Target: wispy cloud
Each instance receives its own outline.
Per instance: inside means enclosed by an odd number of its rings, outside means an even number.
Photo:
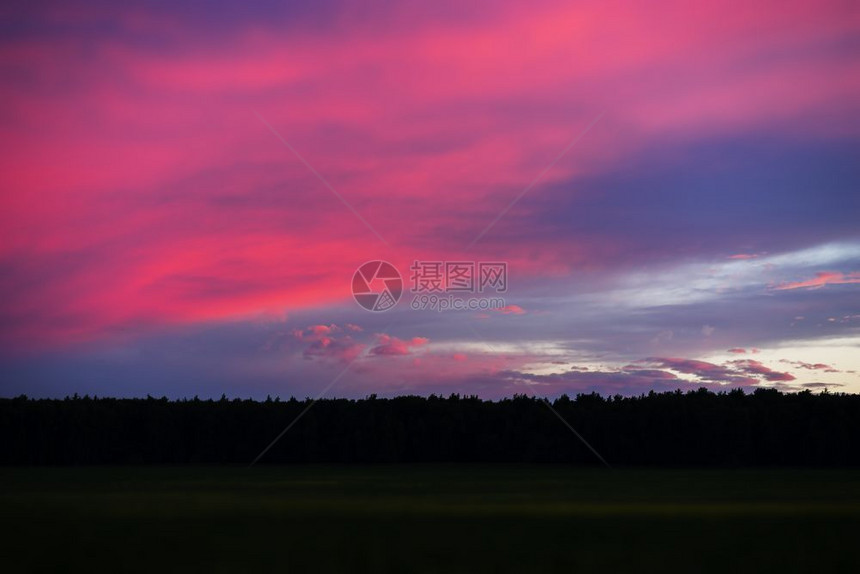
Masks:
[[[847,273],[828,271],[823,271],[815,274],[814,278],[806,280],[794,282],[784,282],[774,287],[775,290],[808,289],[818,289],[826,285],[855,284],[860,283],[860,272],[851,272]]]

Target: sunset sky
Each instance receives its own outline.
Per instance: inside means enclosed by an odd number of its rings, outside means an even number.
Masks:
[[[315,396],[333,382],[327,396],[461,393],[496,398],[519,393],[553,396],[583,392],[634,395],[652,390],[756,388],[860,392],[860,5],[851,1],[661,2],[487,1],[117,2],[90,0],[83,2],[14,2],[0,7],[0,395],[201,396]],[[509,267],[504,309],[487,311],[412,311],[408,289],[394,309],[379,314],[362,309],[351,296],[353,272],[371,259],[390,261],[408,282],[412,261],[505,261]]]

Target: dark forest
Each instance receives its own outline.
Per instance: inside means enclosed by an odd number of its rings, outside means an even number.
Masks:
[[[860,395],[803,392],[789,395],[775,390],[713,392],[703,389],[690,392],[652,393],[635,397],[605,397],[593,394],[556,398],[551,409],[540,399],[517,396],[496,402],[472,397],[407,396],[387,399],[370,396],[361,400],[327,399],[317,401],[261,459],[258,463],[400,463],[473,462],[602,464],[556,415],[560,415],[613,466],[701,466],[724,467],[757,466],[860,466]],[[0,463],[8,465],[184,464],[249,464],[282,430],[311,404],[311,399],[221,400],[115,399],[76,396],[64,399],[31,399],[24,397],[0,400]]]

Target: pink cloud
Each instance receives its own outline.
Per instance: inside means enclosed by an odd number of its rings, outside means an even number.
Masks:
[[[840,371],[827,364],[821,363],[810,363],[802,361],[796,361],[784,359],[781,359],[780,362],[790,364],[798,368],[809,370],[821,370],[825,372],[836,373],[840,372]]]
[[[745,354],[746,350],[743,348],[732,348],[728,349],[729,354],[730,353],[737,354]]]
[[[762,376],[768,381],[778,381],[783,382],[795,380],[795,377],[789,373],[775,371],[765,366],[759,361],[749,359],[739,360],[728,361],[732,365],[739,371],[753,375]]]
[[[734,254],[729,256],[728,258],[734,260],[747,260],[756,258],[760,255],[756,254],[748,254],[743,253],[739,254]]]
[[[652,357],[639,362],[649,363],[679,372],[694,375],[706,381],[724,383],[730,383],[748,385],[754,385],[759,383],[761,379],[771,382],[785,382],[795,380],[793,375],[772,370],[758,361],[747,359],[732,360],[720,365],[698,360],[678,358],[666,358]]]
[[[508,314],[521,315],[527,313],[524,309],[518,305],[510,304],[496,310],[503,314]]]
[[[814,58],[823,44],[855,36],[858,26],[839,2],[758,2],[740,11],[717,1],[663,12],[619,2],[581,4],[547,2],[540,9],[504,2],[493,8],[493,17],[466,22],[410,18],[407,7],[392,7],[381,20],[332,31],[282,33],[280,23],[227,26],[214,41],[183,20],[158,11],[80,16],[69,10],[48,15],[54,27],[69,26],[71,30],[43,36],[16,34],[0,41],[3,109],[0,113],[0,200],[0,259],[17,262],[7,304],[13,311],[1,335],[5,345],[42,346],[89,340],[129,329],[253,317],[266,313],[348,302],[347,278],[366,258],[372,235],[253,115],[256,109],[390,241],[384,256],[405,270],[419,244],[428,258],[444,260],[461,245],[439,229],[467,229],[499,212],[556,154],[602,110],[605,118],[583,147],[549,171],[541,182],[554,183],[624,163],[663,134],[703,137],[756,128],[843,134],[853,129],[840,112],[860,94],[856,55],[845,49]],[[603,268],[625,245],[589,237],[547,245],[543,239],[488,237],[523,275],[542,277]],[[169,52],[97,30],[114,26],[168,39]],[[72,32],[83,21],[93,30],[85,39]]]
[[[738,382],[738,376],[726,367],[699,360],[682,358],[662,357],[650,357],[639,362],[642,363],[647,363],[676,371],[682,373],[694,375],[703,379],[711,381],[728,382]],[[636,368],[634,364],[624,368],[627,369]]]
[[[343,329],[335,324],[331,325],[313,325],[301,330],[294,330],[293,334],[296,339],[309,344],[303,351],[302,356],[306,359],[332,359],[342,362],[349,362],[360,356],[367,346],[355,341],[347,334],[343,334]]]
[[[817,272],[814,278],[807,280],[795,282],[786,282],[778,285],[773,289],[780,290],[786,290],[806,288],[811,289],[817,289],[829,284],[853,284],[860,283],[860,272],[851,272],[847,273],[823,271],[824,272]]]
[[[377,334],[377,345],[370,350],[370,354],[380,356],[403,355],[407,355],[411,354],[412,349],[425,345],[429,342],[429,339],[422,337],[414,337],[409,340],[402,340],[386,334]]]

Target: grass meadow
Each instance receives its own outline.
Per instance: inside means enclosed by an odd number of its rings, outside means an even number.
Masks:
[[[69,570],[74,566],[89,570],[142,571],[415,572],[545,572],[606,571],[761,572],[860,571],[860,470],[671,470],[589,469],[559,466],[380,465],[369,466],[156,467],[0,468],[0,506],[3,510],[2,561],[14,571]]]

